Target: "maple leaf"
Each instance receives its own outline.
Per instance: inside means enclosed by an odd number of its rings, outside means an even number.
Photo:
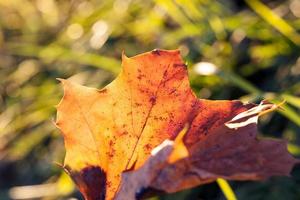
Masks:
[[[118,198],[126,189],[121,181],[123,172],[130,173],[137,173],[145,167],[149,166],[151,159],[160,160],[163,164],[158,168],[160,172],[158,176],[152,165],[153,170],[143,176],[145,180],[154,175],[146,186],[161,189],[168,193],[212,181],[219,177],[238,180],[253,180],[266,178],[272,175],[287,175],[296,161],[287,153],[285,141],[256,140],[256,124],[257,118],[261,112],[274,108],[272,104],[264,103],[258,106],[251,104],[244,104],[239,101],[213,101],[201,99],[197,99],[190,87],[186,67],[180,56],[179,51],[154,50],[128,59],[123,53],[122,60],[122,71],[115,80],[101,90],[85,87],[66,80],[61,80],[64,87],[64,96],[57,107],[57,119],[56,124],[60,128],[65,140],[66,153],[64,167],[73,179],[84,196],[88,200],[111,199]],[[151,156],[151,151],[166,140],[174,140],[186,124],[190,125],[184,137],[179,139],[174,148],[159,158]]]

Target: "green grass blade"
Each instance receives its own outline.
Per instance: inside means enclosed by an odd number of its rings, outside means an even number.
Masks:
[[[227,200],[237,200],[237,198],[234,192],[231,187],[227,181],[221,178],[218,178],[217,181],[218,184],[223,193]]]
[[[299,46],[300,44],[300,36],[292,26],[291,26],[283,19],[275,13],[268,7],[258,0],[245,0],[245,1],[248,5],[251,8],[262,18],[268,23],[276,29],[282,34],[285,36],[295,44]]]

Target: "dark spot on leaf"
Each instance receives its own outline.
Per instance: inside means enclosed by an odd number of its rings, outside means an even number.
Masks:
[[[115,154],[116,150],[115,149],[111,147],[110,151],[108,155],[110,158],[113,158]]]
[[[126,135],[129,133],[127,131],[123,131],[121,135],[119,136]]]
[[[155,50],[152,50],[152,54],[155,55],[160,56],[161,55],[161,51],[157,49],[153,49]]]
[[[174,94],[172,93],[176,92],[176,88],[174,88],[170,90],[169,95]]]
[[[137,77],[137,79],[141,80],[142,79],[142,75],[140,73]]]
[[[178,67],[182,67],[186,68],[188,66],[186,64],[182,63],[176,63],[172,65],[174,66],[172,67],[176,67],[174,68]]]
[[[166,70],[163,75],[163,78],[166,79],[168,74],[167,70]]]
[[[146,144],[144,147],[145,150],[147,151],[151,151],[152,150],[152,146],[150,144]]]
[[[143,105],[139,103],[135,103],[135,106],[139,107],[139,106]]]
[[[154,105],[156,101],[156,97],[155,96],[151,96],[149,100],[150,101],[152,105]]]
[[[58,127],[61,126],[62,123],[60,122],[62,121],[53,122],[56,124],[54,125]]]
[[[105,94],[103,93],[107,93],[107,89],[105,87],[104,89],[98,90],[98,93]]]

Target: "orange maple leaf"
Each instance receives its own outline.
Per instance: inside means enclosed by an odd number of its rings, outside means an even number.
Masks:
[[[160,157],[165,164],[160,169],[162,176],[157,176],[149,182],[149,186],[171,192],[212,181],[219,177],[242,180],[267,178],[272,175],[287,175],[296,161],[288,154],[285,143],[281,141],[263,140],[259,142],[256,138],[256,124],[257,118],[262,111],[274,108],[273,104],[262,104],[258,106],[251,104],[244,104],[239,101],[214,101],[198,99],[190,88],[186,66],[180,56],[179,51],[155,50],[129,58],[124,55],[122,57],[122,71],[114,81],[101,90],[85,87],[66,80],[61,80],[64,87],[64,96],[57,108],[57,125],[62,131],[65,141],[66,153],[64,167],[76,183],[86,200],[115,199],[117,192],[119,198],[122,191],[128,190],[121,183],[123,171],[131,171],[137,173],[144,167],[147,159],[152,158],[151,151],[168,139],[173,141],[186,124],[190,125],[184,137],[177,140],[175,147],[165,158]],[[185,147],[188,153],[180,154],[179,148],[184,151]],[[148,176],[152,176],[155,171],[149,171]],[[278,149],[270,151],[270,147],[278,147]],[[194,176],[186,176],[186,174],[194,172]],[[173,178],[177,178],[175,184],[171,184]],[[144,174],[145,179],[150,178]]]

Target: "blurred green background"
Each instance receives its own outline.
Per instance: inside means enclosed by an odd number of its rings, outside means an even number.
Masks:
[[[262,99],[268,99],[276,103],[286,100],[283,111],[275,112],[261,118],[259,127],[261,135],[285,139],[289,142],[288,149],[297,157],[300,153],[300,0],[273,1],[269,0],[220,0],[216,1],[204,0],[156,0],[152,1],[134,0],[69,0],[0,0],[0,199],[65,199],[74,200],[82,198],[68,177],[56,163],[63,163],[64,146],[62,137],[52,122],[55,118],[55,107],[62,95],[62,90],[56,78],[69,78],[81,84],[100,88],[114,79],[120,68],[120,60],[122,51],[131,56],[156,48],[175,49],[179,48],[189,68],[191,84],[195,92],[200,98],[219,99],[240,99],[244,101],[258,102]],[[238,199],[268,199],[277,200],[287,199],[292,200],[300,199],[300,167],[295,167],[291,177],[277,177],[261,182],[230,182]],[[226,199],[216,182],[172,195],[164,195],[152,199]]]

